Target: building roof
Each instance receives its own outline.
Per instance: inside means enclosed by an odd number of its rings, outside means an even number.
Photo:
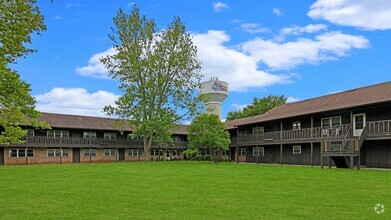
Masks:
[[[108,118],[88,116],[72,115],[63,114],[49,113],[41,112],[41,117],[40,115],[39,120],[44,121],[50,125],[55,128],[83,129],[86,130],[113,130],[118,131],[119,129],[112,124],[116,119]],[[187,125],[178,125],[172,133],[177,134],[187,134]],[[125,131],[130,131],[132,130],[128,123],[124,128]]]
[[[258,115],[225,122],[225,123],[229,130],[236,126],[255,123],[264,122],[280,119],[282,119],[319,113],[346,109],[350,108],[383,103],[391,101],[391,82],[386,82],[384,83],[378,84],[328,95],[297,102],[281,105],[276,107],[261,115]]]

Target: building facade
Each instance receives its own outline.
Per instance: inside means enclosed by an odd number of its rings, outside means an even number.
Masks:
[[[262,115],[230,121],[226,123],[232,137],[231,152],[232,158],[239,162],[309,165],[330,166],[357,168],[361,166],[381,168],[391,168],[391,82],[361,88],[279,106]]]

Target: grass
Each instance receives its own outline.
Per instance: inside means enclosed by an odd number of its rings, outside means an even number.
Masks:
[[[391,171],[335,169],[325,169],[306,167],[238,164],[230,163],[194,162],[175,162],[129,163],[49,165],[7,166],[0,167],[0,219],[142,219],[147,218],[218,219],[391,219]],[[385,212],[379,215],[374,212],[374,206],[378,203],[385,204]]]

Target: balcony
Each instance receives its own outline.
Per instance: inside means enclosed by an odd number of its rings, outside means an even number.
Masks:
[[[143,141],[139,140],[115,139],[93,138],[90,139],[86,138],[75,137],[63,138],[55,138],[43,136],[33,136],[25,138],[25,143],[19,146],[36,147],[92,147],[96,148],[97,147],[120,148],[134,148],[143,147]],[[174,148],[183,148],[187,147],[188,141],[174,141],[169,147]],[[155,141],[152,145],[152,148],[158,148],[159,146]]]
[[[391,120],[384,120],[382,121],[377,121],[369,122],[365,125],[367,126],[366,131],[366,138],[369,139],[387,139],[391,138]]]
[[[237,138],[235,137],[231,138],[231,142],[233,145],[240,144],[238,145],[259,144],[264,144],[271,143],[275,144],[293,142],[298,141],[302,142],[329,139],[342,139],[349,135],[349,132],[351,132],[351,127],[349,123],[344,125],[331,127],[319,127],[311,128],[296,130],[289,130],[270,132],[266,132],[259,134],[251,134],[241,135]]]

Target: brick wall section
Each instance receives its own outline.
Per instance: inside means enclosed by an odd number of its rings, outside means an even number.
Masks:
[[[72,163],[72,151],[70,148],[68,157],[61,157],[63,158],[57,157],[48,157],[47,154],[47,148],[34,148],[34,157],[9,157],[9,148],[4,148],[4,165],[16,165],[21,164],[19,165],[26,164],[45,164],[66,163]]]
[[[116,156],[105,156],[104,153],[104,149],[102,148],[97,148],[96,151],[96,156],[94,156],[88,157],[90,156],[85,157],[84,154],[84,150],[82,147],[80,150],[80,162],[83,163],[88,163],[109,162],[116,162],[118,159],[118,153],[117,151]],[[90,149],[88,148],[87,148],[85,149]]]

